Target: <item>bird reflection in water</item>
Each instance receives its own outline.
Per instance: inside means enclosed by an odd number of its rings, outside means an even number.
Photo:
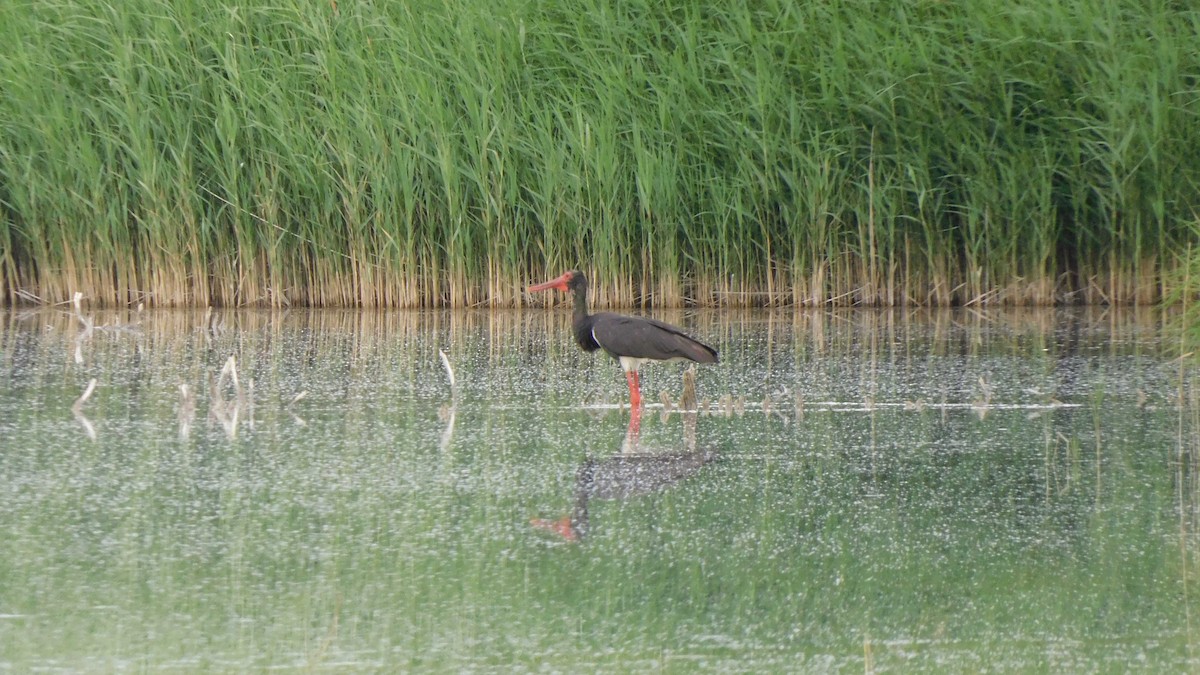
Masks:
[[[696,449],[697,412],[683,412],[683,443],[680,449],[659,449],[643,447],[640,437],[641,408],[634,407],[619,452],[605,459],[587,458],[578,468],[576,473],[574,506],[570,514],[557,519],[532,518],[531,526],[555,533],[567,541],[578,542],[587,535],[589,527],[589,505],[592,500],[615,500],[628,499],[660,492],[695,474],[703,467],[715,459],[715,451]]]

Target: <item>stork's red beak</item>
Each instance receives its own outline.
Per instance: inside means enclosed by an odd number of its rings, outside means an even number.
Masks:
[[[541,519],[537,518],[531,519],[530,524],[534,527],[555,533],[562,537],[565,541],[574,542],[580,538],[572,525],[569,515],[556,520]]]
[[[565,292],[569,291],[569,283],[572,278],[572,272],[567,272],[561,276],[552,280],[527,287],[529,292],[534,292],[555,289]]]

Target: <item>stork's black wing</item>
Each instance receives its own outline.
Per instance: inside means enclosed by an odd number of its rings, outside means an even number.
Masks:
[[[716,350],[689,337],[678,327],[652,319],[607,313],[598,313],[592,317],[591,333],[595,342],[612,355],[658,360],[685,359],[703,363],[717,362]]]

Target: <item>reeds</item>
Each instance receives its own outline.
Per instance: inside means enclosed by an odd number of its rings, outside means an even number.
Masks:
[[[1035,304],[1058,302],[1147,302],[1157,299],[1200,200],[1200,109],[1195,92],[1200,14],[1168,3],[1023,1],[1007,3],[720,3],[679,8],[645,1],[350,3],[304,0],[245,6],[212,0],[54,0],[0,7],[0,290],[8,303],[31,297],[58,302],[78,288],[105,305],[519,306],[527,282],[577,266],[588,272],[600,305]]]
[[[1178,335],[1178,351],[1182,357],[1195,359],[1200,347],[1200,246],[1190,245],[1178,254],[1178,267],[1169,279],[1169,289],[1165,300],[1179,308],[1177,316],[1172,319],[1172,328]],[[1196,234],[1200,236],[1200,217],[1193,225]]]

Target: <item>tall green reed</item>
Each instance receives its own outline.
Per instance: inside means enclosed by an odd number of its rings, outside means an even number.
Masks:
[[[522,305],[525,283],[573,266],[587,270],[602,304],[908,304],[1146,302],[1159,297],[1200,199],[1200,118],[1195,88],[1200,13],[1166,2],[890,3],[726,3],[680,7],[641,0],[566,0],[544,3],[339,3],[299,0],[248,6],[213,0],[55,0],[0,7],[0,204],[0,277],[6,299],[64,300],[77,288],[105,303],[413,306]]]

